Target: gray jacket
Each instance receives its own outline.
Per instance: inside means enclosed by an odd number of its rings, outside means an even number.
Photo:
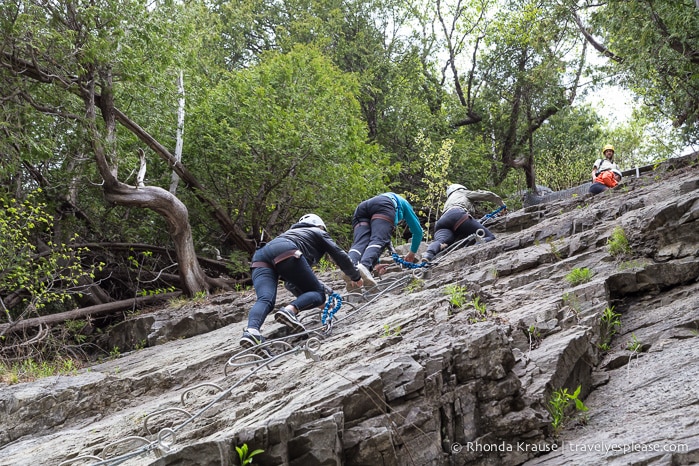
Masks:
[[[447,199],[444,206],[442,214],[452,208],[460,207],[461,208],[473,215],[473,202],[492,202],[499,205],[505,205],[499,196],[492,192],[483,190],[479,190],[473,191],[460,189],[453,192]]]

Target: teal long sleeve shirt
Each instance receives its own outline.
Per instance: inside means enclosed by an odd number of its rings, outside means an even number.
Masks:
[[[396,208],[396,212],[394,221],[394,225],[398,225],[401,220],[405,220],[412,234],[410,251],[416,254],[422,241],[424,233],[418,218],[409,202],[401,196],[392,192],[382,194],[392,199]]]

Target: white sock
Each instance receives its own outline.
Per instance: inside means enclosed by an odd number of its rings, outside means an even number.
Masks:
[[[259,329],[251,328],[247,328],[246,331],[252,335],[255,336],[260,336],[261,334],[261,333]]]

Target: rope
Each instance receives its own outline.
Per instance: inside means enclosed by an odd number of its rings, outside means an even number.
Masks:
[[[326,320],[332,320],[334,315],[340,308],[342,304],[342,297],[338,294],[333,292],[329,296],[322,313],[321,323],[324,325],[326,324]],[[334,306],[331,311],[330,308],[333,304],[334,302]]]
[[[483,226],[485,221],[487,221],[496,217],[502,211],[508,208],[507,207],[504,203],[503,205],[491,212],[483,216],[479,221]]]
[[[414,263],[408,262],[403,259],[395,252],[393,252],[392,255],[393,260],[398,264],[406,268],[410,269],[414,269],[427,267],[427,263]]]

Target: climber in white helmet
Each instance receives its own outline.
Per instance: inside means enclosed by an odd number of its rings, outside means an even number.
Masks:
[[[311,268],[327,253],[355,286],[361,287],[363,283],[360,273],[346,252],[337,245],[326,231],[326,225],[317,214],[308,214],[301,217],[299,222],[255,252],[251,265],[253,286],[258,298],[249,313],[247,326],[240,341],[240,345],[247,348],[254,347],[265,340],[260,331],[262,325],[275,306],[279,279],[283,279],[292,290],[297,299],[275,312],[274,318],[297,334],[306,330],[298,318],[298,312],[317,307],[326,301],[327,288],[318,279]]]
[[[435,232],[432,240],[427,250],[422,256],[422,261],[430,262],[438,253],[458,240],[465,238],[479,230],[483,230],[485,242],[494,240],[496,236],[472,216],[473,202],[492,202],[500,206],[506,206],[501,198],[494,193],[485,190],[471,191],[461,184],[452,184],[447,187],[446,193],[447,197],[442,214],[435,224]]]

